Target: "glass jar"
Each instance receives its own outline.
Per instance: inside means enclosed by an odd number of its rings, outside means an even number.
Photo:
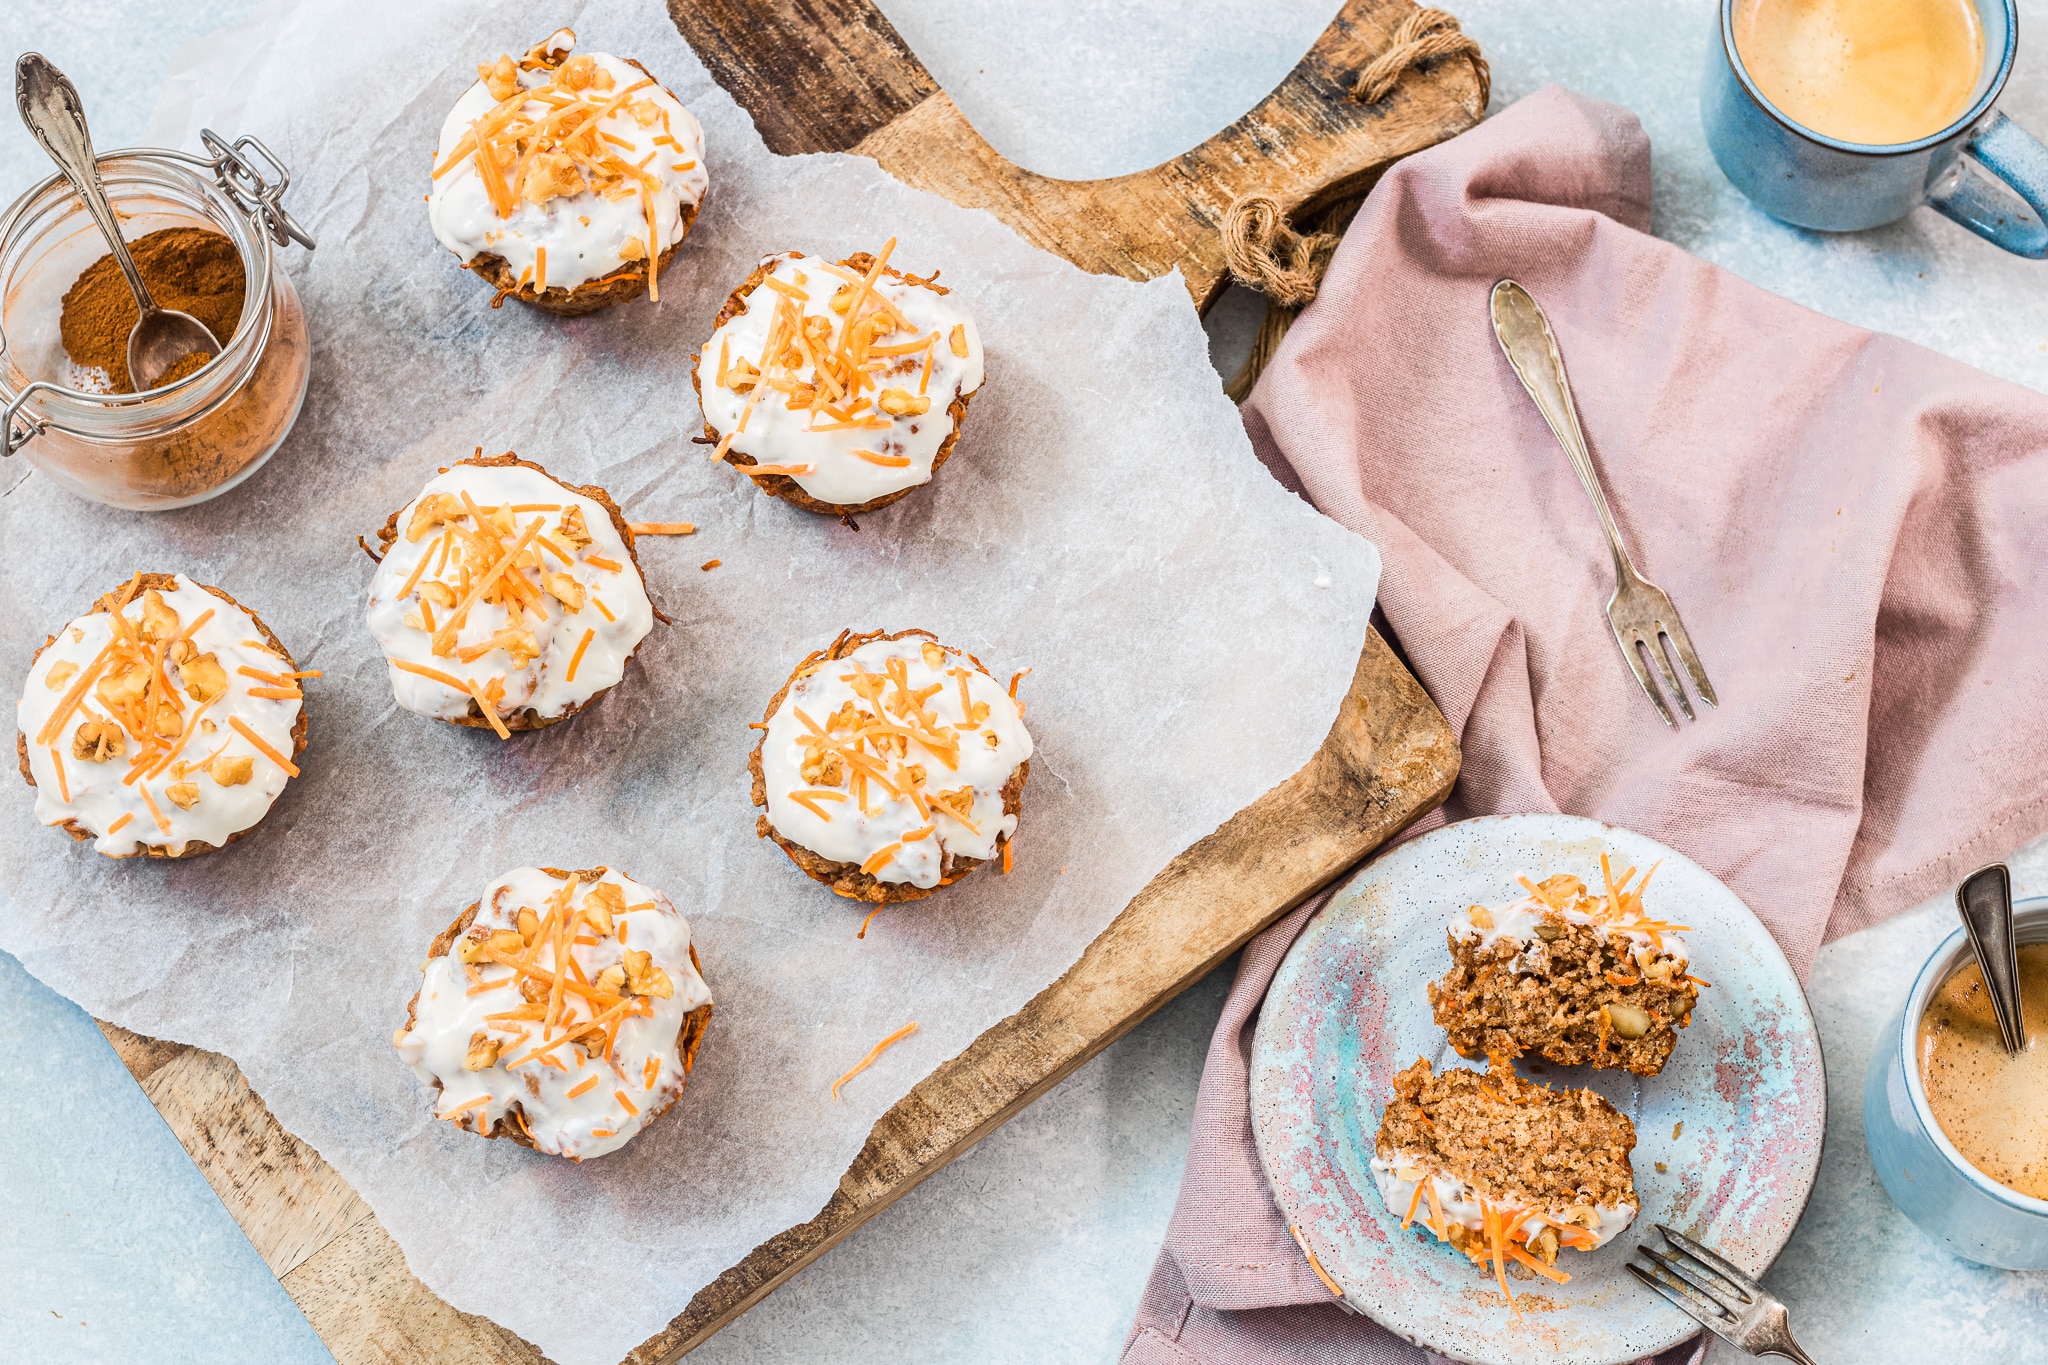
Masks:
[[[134,510],[162,510],[198,503],[234,487],[262,466],[296,421],[307,386],[310,354],[306,324],[298,295],[275,257],[288,241],[314,244],[278,203],[290,176],[262,144],[246,136],[230,146],[208,130],[201,136],[212,159],[164,149],[125,149],[98,156],[99,174],[128,241],[173,226],[217,231],[233,242],[245,272],[245,299],[234,331],[217,357],[183,379],[139,394],[94,393],[82,389],[59,334],[63,296],[108,247],[78,194],[55,174],[21,196],[0,220],[0,445],[75,494],[103,504]]]

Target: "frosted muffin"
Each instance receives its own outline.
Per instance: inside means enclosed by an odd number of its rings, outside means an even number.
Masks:
[[[645,294],[657,300],[659,275],[691,228],[708,187],[701,128],[692,114],[639,63],[607,54],[570,55],[577,37],[565,27],[515,61],[508,54],[478,66],[479,80],[456,102],[442,128],[427,204],[435,237],[496,291],[493,308],[507,296],[559,314],[583,314]]]
[[[862,252],[837,263],[795,252],[768,257],[726,301],[692,373],[713,454],[751,477],[763,491],[814,512],[843,516],[880,509],[929,481],[954,452],[970,398],[983,382],[983,352],[973,319],[948,288],[889,267],[893,238],[876,257]]]
[[[213,851],[242,837],[261,821],[299,770],[293,759],[307,747],[301,680],[320,674],[300,671],[276,635],[229,594],[181,575],[136,573],[123,588],[100,597],[92,609],[51,636],[34,658],[17,712],[19,768],[36,793],[35,815],[109,856],[189,857]]]
[[[384,553],[369,587],[368,626],[386,655],[396,700],[409,711],[461,725],[492,728],[500,737],[557,723],[588,707],[622,680],[626,666],[657,618],[639,570],[632,531],[609,496],[597,486],[571,486],[510,453],[466,459],[443,471],[378,531]]]
[[[1487,1074],[1456,1068],[1437,1076],[1425,1059],[1398,1075],[1378,1132],[1371,1167],[1380,1195],[1405,1228],[1415,1221],[1493,1273],[1513,1306],[1506,1275],[1532,1273],[1562,1283],[1571,1277],[1555,1268],[1560,1248],[1593,1251],[1626,1230],[1640,1209],[1629,1157],[1636,1140],[1631,1122],[1592,1090],[1555,1090],[1519,1078],[1508,1063],[1492,1063]]]
[[[1526,897],[1501,907],[1470,906],[1451,919],[1447,932],[1452,968],[1428,989],[1434,1017],[1460,1055],[1470,1058],[1535,1054],[1555,1063],[1621,1069],[1640,1075],[1658,1075],[1677,1044],[1677,1031],[1689,1025],[1702,983],[1688,974],[1690,955],[1682,926],[1648,917],[1642,898],[1651,874],[1634,883],[1634,867],[1615,880],[1607,855],[1601,855],[1605,894],[1593,895],[1577,877],[1557,874],[1538,884],[1523,876]]]
[[[395,1044],[401,1056],[436,1093],[436,1116],[469,1131],[578,1161],[616,1151],[672,1105],[684,1090],[713,1008],[687,922],[664,895],[605,867],[578,871],[522,867],[498,879],[435,940]]]
[[[1032,749],[1013,681],[1007,692],[973,656],[940,644],[928,632],[913,629],[892,635],[843,633],[829,648],[806,658],[770,702],[750,764],[754,805],[765,807],[756,831],[780,846],[803,871],[844,897],[880,904],[919,899],[998,858],[1007,871]]]

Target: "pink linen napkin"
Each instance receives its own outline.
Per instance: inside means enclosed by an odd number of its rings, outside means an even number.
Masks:
[[[1381,549],[1380,607],[1406,659],[1459,735],[1465,767],[1441,820],[1509,811],[1565,811],[1615,822],[1674,845],[1723,879],[1761,916],[1803,977],[1822,943],[1903,910],[2048,826],[2048,573],[2048,400],[1923,349],[1813,314],[1649,236],[1649,144],[1632,113],[1551,87],[1388,172],[1349,228],[1316,299],[1295,324],[1243,410],[1256,449],[1279,478]],[[1406,1362],[1424,1353],[1331,1305],[1273,1206],[1251,1142],[1244,1069],[1257,1007],[1307,909],[1276,924],[1249,947],[1210,1050],[1181,1197],[1124,1357],[1127,1362]],[[1642,570],[1674,597],[1722,704],[1676,730],[1666,729],[1625,665],[1605,620],[1611,562],[1584,491],[1493,339],[1487,295],[1503,276],[1525,284],[1550,316],[1618,522]]]

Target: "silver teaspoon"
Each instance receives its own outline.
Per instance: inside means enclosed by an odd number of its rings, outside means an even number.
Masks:
[[[2018,965],[2013,930],[2013,910],[2008,869],[2001,863],[1982,868],[1965,880],[1957,890],[1957,905],[1991,1000],[2005,1049],[2010,1056],[2024,1050],[2027,1044],[2018,983]]]
[[[102,186],[80,97],[65,75],[38,52],[24,53],[16,63],[16,100],[23,121],[80,196],[101,231],[137,302],[139,316],[128,337],[126,356],[132,388],[139,392],[155,387],[167,371],[190,355],[218,356],[222,347],[206,326],[189,314],[157,307],[119,231],[118,224]]]

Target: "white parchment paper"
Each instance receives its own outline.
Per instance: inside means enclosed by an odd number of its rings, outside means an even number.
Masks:
[[[308,684],[311,745],[297,779],[252,837],[190,862],[111,862],[34,823],[27,788],[0,802],[0,946],[102,1018],[232,1055],[284,1126],[312,1143],[369,1202],[423,1281],[458,1308],[489,1315],[567,1365],[616,1361],[762,1240],[817,1213],[879,1116],[921,1077],[1049,984],[1170,857],[1304,764],[1326,733],[1357,661],[1378,577],[1376,552],[1280,488],[1258,464],[1216,378],[1182,284],[1092,277],[1025,245],[993,219],[903,187],[863,158],[771,156],[652,0],[596,6],[356,0],[285,8],[188,52],[160,107],[156,141],[195,149],[198,126],[260,135],[294,170],[289,204],[321,244],[284,258],[306,301],[315,350],[314,382],[296,432],[267,468],[237,491],[197,508],[145,517],[87,505],[32,477],[0,501],[0,658],[15,689],[42,637],[136,568],[186,572],[238,594],[324,679]],[[429,940],[499,872],[526,864],[615,865],[667,891],[691,921],[718,1007],[694,1079],[677,1108],[620,1153],[579,1166],[453,1131],[390,1046]],[[693,520],[698,536],[642,542],[650,591],[668,613],[618,690],[574,722],[506,743],[397,710],[361,613],[370,566],[354,546],[442,465],[482,444],[607,487],[635,520]],[[842,629],[915,625],[978,653],[1000,676],[1030,666],[1022,691],[1037,747],[1011,876],[983,873],[934,898],[889,911],[857,942],[863,908],[828,894],[755,835],[745,765],[762,707],[797,659]],[[990,359],[958,452],[933,485],[850,529],[771,500],[705,457],[687,370],[723,298],[763,254],[794,246],[837,257],[896,236],[903,267],[942,271],[975,313]],[[565,24],[591,49],[639,57],[704,123],[713,187],[693,235],[662,282],[663,297],[571,321],[504,306],[432,241],[421,200],[438,125],[480,61]],[[881,1037],[913,1019],[922,1027],[831,1101],[827,1087]]]

